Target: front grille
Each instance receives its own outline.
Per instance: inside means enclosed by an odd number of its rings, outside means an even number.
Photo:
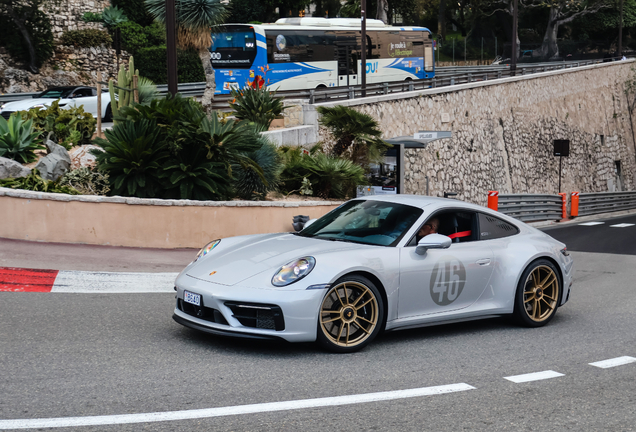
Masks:
[[[241,324],[247,327],[280,331],[285,329],[284,317],[281,309],[278,305],[238,302],[225,302],[225,306],[231,309],[233,313],[233,317],[237,319]]]
[[[215,323],[220,324],[229,325],[227,321],[219,311],[215,309],[206,307],[203,304],[203,299],[201,299],[201,306],[197,306],[183,301],[183,299],[177,299],[177,308],[183,312],[194,317]]]
[[[7,120],[8,120],[11,115],[14,111],[3,111],[0,115]]]

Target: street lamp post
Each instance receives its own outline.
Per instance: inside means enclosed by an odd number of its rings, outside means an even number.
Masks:
[[[619,58],[622,58],[622,37],[623,17],[623,10],[624,0],[621,0],[620,5],[620,12],[619,29],[618,50],[618,54]]]
[[[175,4],[175,0],[166,0],[166,24],[167,38],[166,42],[167,50],[167,67],[168,91],[174,98],[177,92],[177,64],[176,41],[176,25]]]
[[[516,75],[517,61],[517,37],[518,15],[518,0],[514,0],[513,20],[512,43],[512,48],[510,70],[510,75],[512,76]]]
[[[366,97],[366,0],[361,0],[361,64],[362,69],[361,82],[361,93],[362,97]]]

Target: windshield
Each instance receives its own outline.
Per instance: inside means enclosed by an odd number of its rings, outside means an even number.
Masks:
[[[41,93],[36,97],[41,98],[50,98],[54,99],[63,98],[67,98],[72,92],[76,88],[72,87],[63,87],[61,88],[53,88],[45,91]]]
[[[302,236],[338,241],[345,241],[372,245],[395,246],[403,236],[424,211],[422,209],[401,204],[369,200],[356,200],[348,202],[324,216],[298,234]]]
[[[220,68],[231,69],[250,69],[256,56],[256,44],[255,35],[253,27],[245,26],[236,26],[228,25],[220,28],[220,31],[212,33],[212,45],[210,49],[212,66],[216,69]]]

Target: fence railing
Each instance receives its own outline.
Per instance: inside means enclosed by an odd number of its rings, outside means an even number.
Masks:
[[[613,212],[632,209],[636,208],[636,190],[629,192],[613,192],[591,193],[582,193],[579,195],[578,212],[578,216],[582,216],[603,213]]]
[[[433,79],[417,80],[410,80],[386,83],[367,84],[365,91],[365,96],[375,96],[463,84],[502,78],[511,76],[509,65],[476,66],[453,66],[436,68],[436,75]],[[361,85],[350,85],[352,86],[324,88],[304,90],[279,91],[275,93],[285,99],[303,99],[308,100],[310,104],[324,102],[351,99],[362,97],[363,93]],[[552,62],[518,65],[516,75],[526,75],[549,71],[567,69],[601,63],[602,59],[574,62]],[[178,90],[182,95],[192,97],[201,97],[205,89],[205,82],[197,83],[183,83],[178,85]],[[217,110],[226,111],[230,110],[228,103],[232,100],[232,95],[215,95],[212,108]],[[0,103],[30,98],[39,93],[15,93],[11,94],[0,95]],[[160,94],[167,94],[167,85],[157,85]]]
[[[562,212],[563,200],[560,195],[538,194],[504,194],[499,196],[498,205],[498,211],[525,222],[530,221],[558,220],[562,219]]]

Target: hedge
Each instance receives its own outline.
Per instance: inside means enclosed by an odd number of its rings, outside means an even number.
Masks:
[[[139,70],[139,74],[151,80],[156,84],[167,84],[167,50],[165,46],[140,48],[135,57],[135,65]],[[178,82],[182,83],[201,82],[205,81],[205,75],[202,64],[197,51],[191,50],[183,51],[177,50],[178,76]]]
[[[95,29],[86,29],[84,30],[73,30],[64,32],[60,40],[62,45],[72,45],[76,47],[82,47],[86,48],[112,44],[112,39],[108,32]]]

